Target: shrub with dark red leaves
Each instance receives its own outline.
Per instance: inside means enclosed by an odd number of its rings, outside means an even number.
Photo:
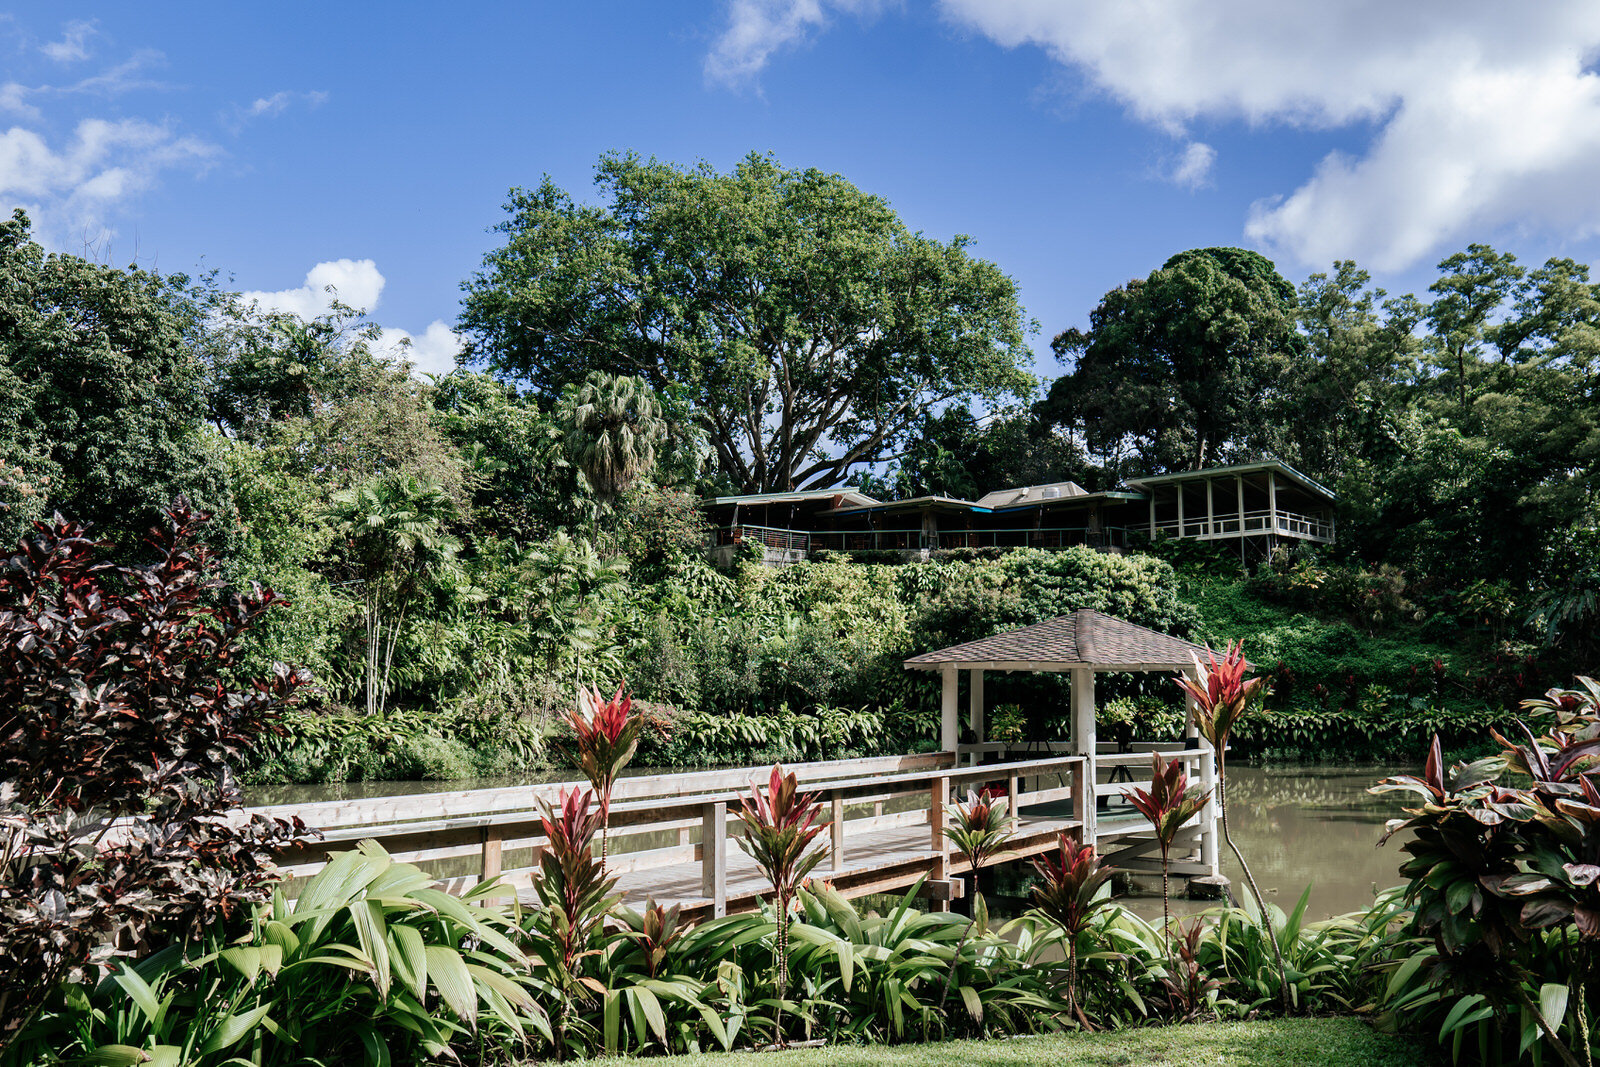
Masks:
[[[225,594],[211,578],[207,552],[195,537],[206,518],[179,501],[146,540],[155,562],[128,568],[97,562],[98,545],[81,525],[56,517],[36,528],[0,566],[0,1052],[62,983],[94,977],[96,965],[118,952],[144,952],[172,940],[190,938],[267,896],[275,877],[272,852],[305,828],[278,820],[243,817],[229,766],[245,748],[273,730],[275,713],[309,680],[308,672],[277,665],[268,679],[243,681],[235,676],[244,636],[280,599],[257,585],[244,595]]]

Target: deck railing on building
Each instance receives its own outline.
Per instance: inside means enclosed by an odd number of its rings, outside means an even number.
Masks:
[[[1198,539],[1236,537],[1241,535],[1278,534],[1331,542],[1334,538],[1334,523],[1326,519],[1280,509],[1275,511],[1268,510],[1222,513],[1208,519],[1205,515],[1184,516],[1182,520],[1174,519],[1159,520],[1152,524],[1154,532],[1175,538]]]

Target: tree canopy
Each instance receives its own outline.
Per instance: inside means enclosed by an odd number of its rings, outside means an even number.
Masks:
[[[1145,279],[1136,279],[1107,293],[1091,314],[1088,331],[1073,328],[1059,333],[1051,344],[1058,356],[1075,360],[1074,370],[1053,385],[1047,405],[1056,421],[1081,427],[1090,450],[1112,458],[1131,450],[1146,461],[1147,473],[1200,467],[1233,458],[1261,445],[1271,429],[1265,416],[1267,393],[1301,343],[1295,328],[1293,287],[1260,254],[1236,248],[1207,248],[1178,253]]]
[[[470,338],[468,356],[551,397],[595,371],[641,378],[660,393],[675,389],[693,405],[724,481],[746,492],[838,485],[853,469],[889,456],[925,413],[957,399],[995,401],[1030,391],[1023,315],[1013,281],[993,264],[970,256],[966,236],[943,242],[910,231],[884,200],[819,169],[786,169],[772,158],[752,153],[724,175],[705,164],[687,169],[627,154],[603,156],[595,178],[604,203],[581,205],[547,178],[539,188],[512,190],[501,246],[488,253],[481,271],[466,283],[461,326]]]

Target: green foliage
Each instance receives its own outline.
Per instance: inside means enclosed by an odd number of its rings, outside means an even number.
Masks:
[[[162,276],[136,268],[122,270],[65,254],[48,254],[31,236],[27,216],[19,209],[0,225],[0,452],[6,472],[4,495],[26,506],[14,515],[0,510],[0,543],[10,544],[26,531],[26,519],[57,510],[89,524],[129,552],[171,501],[183,495],[201,510],[226,515],[230,504],[229,488],[207,424],[205,368],[186,342],[206,319],[207,309],[183,275]],[[231,528],[214,531],[220,548],[230,547]]]
[[[4,1062],[19,1064],[152,1062],[184,1067],[215,1067],[243,1061],[263,1065],[411,1062],[445,1056],[469,1040],[483,1047],[511,1047],[528,1029],[549,1030],[525,974],[525,958],[514,942],[517,931],[503,911],[475,903],[495,887],[482,885],[460,898],[444,893],[420,868],[396,862],[375,843],[365,842],[356,850],[340,853],[290,901],[280,890],[250,918],[242,936],[195,946],[172,945],[131,966],[121,965],[97,985],[71,986]]]
[[[1048,404],[1056,421],[1084,427],[1089,450],[1106,454],[1122,451],[1131,439],[1140,455],[1141,474],[1215,465],[1270,441],[1274,431],[1265,400],[1275,381],[1303,345],[1294,323],[1295,291],[1260,254],[1230,247],[1179,252],[1146,279],[1137,279],[1106,294],[1091,313],[1089,331],[1066,330],[1051,343],[1058,356],[1075,358],[1074,371],[1053,384]]]
[[[443,715],[396,709],[381,717],[326,708],[314,711],[291,711],[281,718],[282,734],[262,741],[243,770],[242,777],[249,783],[296,782],[314,783],[359,780],[442,780],[510,774],[531,770],[546,759],[547,737],[545,726],[522,715],[503,711],[481,716],[464,707]]]
[[[750,491],[835,485],[856,466],[889,455],[923,411],[975,395],[992,400],[1032,388],[1022,368],[1024,324],[1013,282],[992,264],[969,257],[966,237],[945,244],[910,232],[882,199],[864,193],[836,174],[786,168],[754,152],[723,175],[704,165],[685,169],[628,154],[607,154],[596,168],[602,204],[580,205],[547,178],[537,190],[513,189],[500,230],[506,239],[468,284],[461,325],[472,338],[471,355],[552,395],[593,372],[643,376],[653,390],[680,387],[711,443],[721,479]]]
[[[1453,1033],[1458,1056],[1462,1028],[1481,1021],[1486,1047],[1498,1050],[1515,1039],[1521,1052],[1534,1040],[1572,1067],[1590,1061],[1595,943],[1600,937],[1600,778],[1593,769],[1600,743],[1600,683],[1581,677],[1579,690],[1555,690],[1525,705],[1540,720],[1541,736],[1521,722],[1513,739],[1497,733],[1499,757],[1447,766],[1436,737],[1421,775],[1395,775],[1374,788],[1373,792],[1406,791],[1421,799],[1389,832],[1407,831],[1406,901],[1414,910],[1408,931],[1432,942],[1431,979],[1438,991],[1464,995],[1441,1026],[1440,1038]],[[1553,966],[1562,979],[1547,980]],[[1506,1024],[1520,1013],[1515,1031]]]
[[[633,564],[656,566],[680,564],[697,556],[709,542],[710,526],[694,495],[684,491],[663,488],[646,481],[639,481],[622,494],[608,517],[599,526],[599,537],[609,550],[625,557]]]

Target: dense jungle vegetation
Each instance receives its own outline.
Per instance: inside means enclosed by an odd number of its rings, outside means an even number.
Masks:
[[[614,155],[600,161],[595,198],[581,202],[552,184],[513,192],[481,271],[463,283],[463,367],[427,381],[372,353],[373,328],[348,307],[311,322],[246,305],[220,282],[46,253],[20,213],[0,226],[0,528],[8,545],[52,512],[89,522],[117,561],[140,562],[142,535],[179,496],[206,514],[217,577],[236,590],[260,581],[288,601],[248,637],[239,667],[260,676],[276,661],[308,667],[313,679],[279,735],[249,749],[256,780],[457,777],[515,772],[550,760],[550,724],[578,682],[627,683],[649,712],[639,763],[686,764],[845,755],[930,745],[937,732],[934,683],[898,666],[904,655],[1088,606],[1197,639],[1239,638],[1273,677],[1274,697],[1238,740],[1244,751],[1328,755],[1412,754],[1432,730],[1465,745],[1527,697],[1594,665],[1600,582],[1595,483],[1600,464],[1600,291],[1583,264],[1556,258],[1534,269],[1479,244],[1444,260],[1427,294],[1390,296],[1348,261],[1293,286],[1259,255],[1236,249],[1189,250],[1107,294],[1082,327],[1053,337],[1063,374],[1041,382],[1028,371],[1029,322],[1013,282],[960,238],[945,243],[909,232],[886,203],[841,178],[752,156],[727,174]],[[1136,476],[1271,455],[1339,490],[1339,544],[1319,552],[1290,551],[1253,569],[1193,545],[1155,543],[1118,557],[1087,552],[938,553],[928,562],[829,558],[775,572],[746,561],[723,573],[704,562],[697,498],[713,493],[855,484],[886,498],[1073,479],[1093,490]],[[993,724],[1021,741],[1061,730],[1052,680],[998,679]],[[1110,681],[1108,714],[1145,733],[1172,729],[1175,709],[1164,682]]]

